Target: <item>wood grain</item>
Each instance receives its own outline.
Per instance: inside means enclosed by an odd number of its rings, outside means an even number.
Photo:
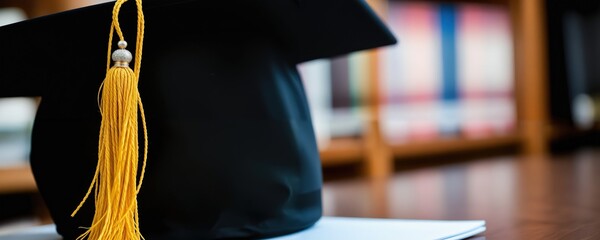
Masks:
[[[569,154],[541,157],[522,157],[508,156],[468,161],[447,163],[397,171],[388,179],[348,178],[325,182],[323,194],[325,215],[336,216],[373,217],[412,219],[464,220],[479,219],[487,220],[487,230],[481,237],[488,239],[600,239],[600,164],[600,148],[578,150]]]

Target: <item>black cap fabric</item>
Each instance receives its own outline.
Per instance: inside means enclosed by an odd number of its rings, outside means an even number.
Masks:
[[[150,142],[146,177],[139,196],[140,226],[146,239],[183,239],[254,238],[276,236],[301,230],[314,224],[321,216],[321,173],[319,156],[304,90],[296,68],[297,63],[395,43],[395,39],[364,2],[357,0],[281,0],[175,1],[145,0],[146,31],[139,87],[146,113]],[[80,228],[90,225],[94,209],[89,201],[73,219],[70,215],[85,194],[94,173],[98,151],[98,134],[100,122],[97,99],[98,90],[105,75],[108,34],[113,3],[109,2],[0,27],[0,97],[23,96],[42,96],[33,130],[31,163],[38,187],[50,211],[59,233],[67,239],[74,239],[83,232]],[[130,45],[129,49],[134,49],[136,10],[131,0],[122,10],[120,21]]]

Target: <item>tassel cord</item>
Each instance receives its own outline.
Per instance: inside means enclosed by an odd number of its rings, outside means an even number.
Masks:
[[[98,102],[102,120],[100,129],[98,161],[93,179],[84,197],[71,216],[75,216],[94,190],[95,210],[94,216],[91,226],[81,235],[77,239],[86,239],[97,240],[101,239],[118,240],[144,239],[140,232],[137,197],[144,179],[148,153],[148,134],[144,109],[138,89],[142,55],[144,31],[144,18],[141,0],[135,0],[138,15],[136,45],[133,70],[119,62],[111,67],[112,43],[115,32],[121,41],[125,41],[119,22],[119,13],[122,6],[128,0],[117,0],[113,8],[112,22],[109,33],[109,40],[107,56],[107,74],[98,91]],[[139,166],[138,123],[140,119],[144,138],[141,170]],[[120,41],[119,47],[123,49],[127,46],[122,46]]]

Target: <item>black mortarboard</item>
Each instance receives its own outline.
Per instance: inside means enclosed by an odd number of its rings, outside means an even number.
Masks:
[[[144,184],[138,196],[140,228],[146,239],[256,238],[281,235],[309,227],[321,217],[321,173],[319,157],[302,83],[296,69],[297,63],[395,43],[394,37],[362,0],[236,0],[230,1],[168,0],[144,0],[146,27],[139,90],[144,104],[149,134],[149,155]],[[29,20],[0,28],[0,97],[23,96],[42,96],[33,130],[31,163],[38,187],[50,211],[59,233],[69,240],[80,236],[91,223],[95,211],[92,203],[87,202],[75,217],[69,216],[85,194],[96,169],[101,115],[98,106],[98,92],[106,75],[107,42],[114,3],[106,3]],[[124,32],[131,40],[136,34],[136,6],[133,1],[122,6],[120,22]],[[128,49],[137,49],[135,41],[130,40]]]

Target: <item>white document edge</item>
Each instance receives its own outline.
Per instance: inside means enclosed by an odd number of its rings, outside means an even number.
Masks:
[[[24,228],[16,229],[13,231],[0,232],[0,240],[58,240],[62,238],[56,233],[55,226],[51,224],[52,225],[47,225]],[[485,231],[486,229],[484,221],[480,221],[482,225],[479,225],[473,229],[460,232],[456,235],[452,235],[436,240],[459,240],[474,236]],[[380,220],[393,222],[395,220],[411,222],[411,220],[403,219],[384,219],[362,218],[349,218],[327,217],[323,217],[322,220],[329,221],[344,220],[359,221],[364,220],[368,221],[375,220],[375,221]],[[305,239],[303,237],[304,233],[311,229],[310,228],[303,231],[275,238],[273,239]],[[328,239],[336,236],[331,234],[330,230],[336,230],[334,229],[322,229],[318,232],[323,232],[322,236]],[[476,221],[462,221],[459,220],[455,221],[438,221],[443,222],[478,222]],[[435,220],[415,220],[414,222],[424,221],[425,222],[439,222]],[[398,240],[403,237],[398,236]]]
[[[486,229],[486,227],[480,227],[478,228],[473,230],[462,234],[451,237],[442,240],[459,240],[474,236],[485,231]]]

